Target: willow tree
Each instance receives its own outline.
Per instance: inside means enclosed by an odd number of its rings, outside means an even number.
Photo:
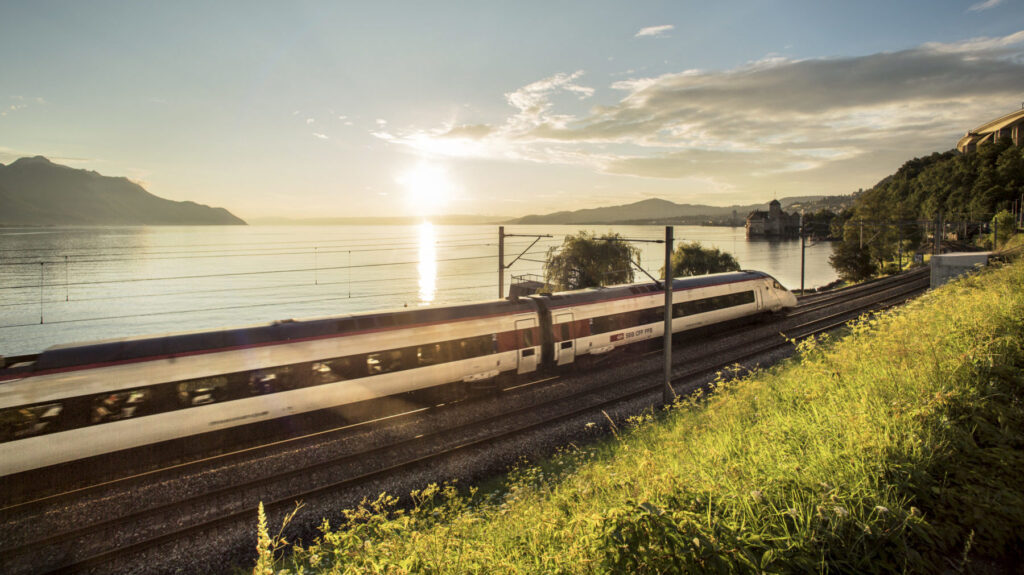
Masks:
[[[549,248],[547,255],[545,269],[545,280],[553,291],[577,289],[632,282],[634,278],[632,261],[639,261],[640,250],[632,246],[617,233],[608,233],[598,237],[592,232],[581,231],[565,237],[562,245]]]
[[[740,265],[731,253],[721,251],[717,248],[704,248],[699,241],[683,242],[676,246],[671,256],[673,276],[678,277],[692,276],[734,271],[740,270]],[[660,274],[664,278],[665,271],[662,267]]]

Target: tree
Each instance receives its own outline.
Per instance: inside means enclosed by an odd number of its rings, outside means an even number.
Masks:
[[[740,265],[730,253],[721,251],[717,248],[704,248],[700,242],[681,242],[672,253],[672,269],[674,277],[681,277],[733,271],[740,271]],[[661,277],[665,276],[665,271],[663,267],[660,272]]]
[[[639,261],[640,250],[630,245],[618,233],[608,233],[599,237],[589,232],[581,231],[577,234],[565,237],[562,245],[548,249],[545,268],[545,281],[554,290],[569,290],[633,282],[634,276],[631,261]]]
[[[995,248],[1005,243],[1016,231],[1016,222],[1013,214],[1006,210],[1002,210],[993,217],[992,224],[996,234],[996,241]]]
[[[842,239],[832,244],[832,254],[829,259],[830,263],[842,279],[849,281],[860,281],[870,278],[878,271],[872,260],[870,250],[865,246],[861,246],[860,239],[862,230],[859,222],[852,219],[854,215],[853,211],[845,210],[833,223],[832,235]]]

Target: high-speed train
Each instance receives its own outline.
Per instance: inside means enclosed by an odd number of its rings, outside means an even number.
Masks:
[[[328,414],[340,408],[423,392],[457,396],[475,388],[497,388],[514,378],[595,358],[619,348],[662,338],[664,323],[664,289],[656,283],[641,283],[485,302],[278,322],[241,328],[115,340],[50,348],[38,355],[6,359],[0,369],[0,477],[8,478],[35,470],[148,449],[179,453],[245,428],[258,431],[258,424],[286,425],[293,419]],[[754,270],[673,280],[673,333],[795,307],[797,299],[771,276]]]

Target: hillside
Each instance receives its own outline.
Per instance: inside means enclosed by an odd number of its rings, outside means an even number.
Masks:
[[[544,215],[528,215],[506,223],[513,224],[531,225],[554,224],[582,224],[665,223],[702,223],[709,220],[721,223],[726,219],[730,219],[735,211],[739,224],[751,211],[767,209],[767,202],[747,205],[719,206],[692,204],[679,204],[666,200],[654,198],[630,204],[572,211],[562,211]],[[801,209],[811,212],[827,209],[837,211],[852,201],[850,196],[803,196],[779,199],[783,209],[790,211]]]
[[[245,225],[244,221],[222,208],[215,208],[189,201],[178,202],[157,197],[126,178],[104,176],[92,171],[76,169],[54,163],[41,156],[22,158],[6,166],[0,164],[0,225]]]
[[[940,216],[947,226],[945,239],[988,245],[990,235],[986,227],[996,213],[1003,210],[1019,213],[1015,205],[1024,190],[1024,146],[1016,146],[1006,139],[998,143],[982,145],[974,153],[962,154],[954,150],[912,159],[871,188],[857,195],[850,209],[843,212],[833,224],[833,234],[844,239],[833,245],[832,265],[844,279],[859,281],[899,266],[901,255],[931,250],[932,223]]]
[[[433,485],[412,495],[410,508],[396,509],[396,493],[368,498],[360,508],[339,513],[283,558],[261,524],[258,572],[353,573],[360,572],[517,573],[1018,573],[1024,520],[1024,410],[1020,402],[1024,361],[1024,266],[1018,263],[948,284],[895,311],[857,322],[842,341],[828,338],[799,344],[797,360],[732,381],[719,380],[714,394],[679,400],[674,409],[636,417],[601,444],[572,444],[536,467],[517,466],[502,485],[463,490]],[[313,516],[309,532],[322,523]]]

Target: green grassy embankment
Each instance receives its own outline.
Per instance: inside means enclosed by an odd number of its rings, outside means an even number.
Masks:
[[[846,338],[801,344],[798,357],[782,366],[720,385],[712,396],[682,402],[669,412],[640,418],[602,444],[567,450],[540,466],[520,469],[496,492],[461,493],[448,486],[414,494],[414,507],[399,510],[390,496],[347,513],[350,521],[343,526],[323,526],[321,538],[275,559],[264,536],[258,574],[282,569],[304,573],[423,572],[438,573],[773,572],[958,572],[978,557],[1019,558],[1024,540],[1024,264],[990,270],[939,289],[894,312],[855,324]]]

